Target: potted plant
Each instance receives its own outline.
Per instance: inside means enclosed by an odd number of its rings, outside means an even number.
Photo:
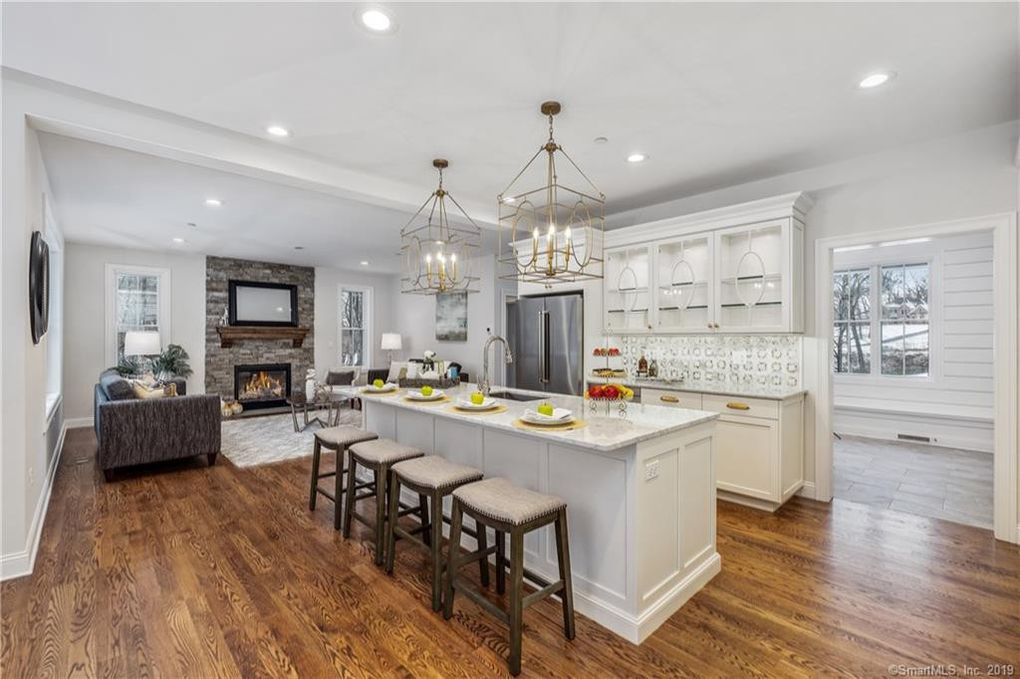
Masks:
[[[189,355],[180,345],[169,344],[164,351],[152,360],[152,370],[159,381],[168,381],[176,377],[189,377],[193,372],[188,362]]]

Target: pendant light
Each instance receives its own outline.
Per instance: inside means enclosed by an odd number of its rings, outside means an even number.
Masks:
[[[499,258],[502,278],[522,282],[542,283],[550,288],[553,284],[603,278],[604,196],[555,140],[553,132],[553,119],[561,110],[560,102],[548,101],[541,104],[540,111],[549,121],[549,138],[497,198],[499,211]],[[564,184],[557,167],[557,157],[563,157],[578,177],[572,178],[583,191]],[[534,166],[533,175],[540,174],[542,184],[537,188],[522,191],[517,185],[529,180],[523,179]],[[537,162],[541,156],[545,162]]]
[[[450,165],[446,159],[435,159],[432,164],[438,170],[439,178],[438,188],[431,194],[401,231],[401,252],[403,263],[401,293],[431,295],[453,292],[478,292],[471,287],[479,278],[471,275],[471,261],[480,246],[481,230],[443,186],[443,171]],[[448,200],[460,214],[454,223],[450,222],[447,207]]]

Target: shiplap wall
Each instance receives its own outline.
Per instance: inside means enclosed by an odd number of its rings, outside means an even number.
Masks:
[[[992,451],[993,372],[992,237],[989,233],[942,238],[926,243],[836,254],[833,261],[836,268],[882,263],[919,261],[930,257],[934,261],[931,276],[931,326],[932,376],[926,380],[890,377],[838,376],[834,382],[835,416],[834,428],[836,432],[894,439],[900,434],[933,437],[933,443],[946,446]]]

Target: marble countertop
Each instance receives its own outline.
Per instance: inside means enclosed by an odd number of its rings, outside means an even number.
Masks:
[[[807,393],[805,389],[798,387],[750,385],[742,385],[738,386],[707,383],[700,383],[662,379],[653,379],[629,377],[625,378],[608,378],[609,382],[625,385],[629,387],[650,388],[677,391],[681,391],[777,400],[782,400]],[[587,380],[588,384],[598,384],[606,382],[606,378],[590,376]]]
[[[509,391],[540,396],[540,401],[524,402],[495,398],[498,402],[507,406],[507,411],[485,415],[458,412],[452,409],[454,402],[476,390],[476,385],[467,384],[443,391],[452,400],[440,403],[412,402],[404,399],[408,389],[400,389],[399,393],[383,395],[362,392],[363,387],[333,387],[338,391],[369,401],[507,431],[518,435],[601,451],[611,451],[714,420],[719,415],[712,412],[642,404],[635,400],[628,403],[626,416],[618,416],[615,404],[607,417],[604,405],[600,414],[591,413],[582,398],[555,394],[546,394],[515,389]],[[513,424],[526,409],[533,409],[542,401],[548,401],[556,407],[569,408],[576,416],[587,420],[587,427],[568,431],[540,431],[516,428]]]

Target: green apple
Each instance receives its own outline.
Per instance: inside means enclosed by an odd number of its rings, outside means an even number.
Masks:
[[[381,379],[375,379],[373,382],[373,386],[378,389],[380,389],[384,386],[385,382]]]
[[[422,396],[427,397],[431,396],[433,393],[433,387],[426,385],[421,387],[421,392]]]
[[[554,412],[554,407],[549,403],[543,403],[537,406],[537,413],[547,416],[552,416]]]
[[[470,397],[471,403],[475,405],[483,405],[485,398],[483,393],[476,391],[471,394]]]

